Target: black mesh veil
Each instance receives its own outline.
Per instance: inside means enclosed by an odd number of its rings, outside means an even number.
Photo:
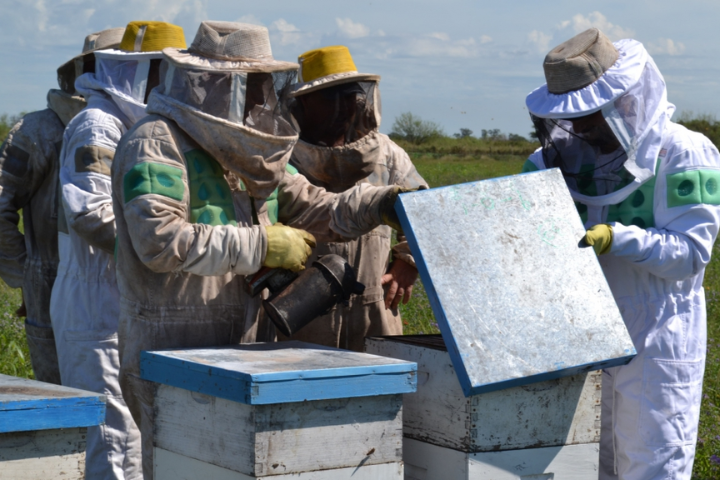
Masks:
[[[264,133],[280,136],[290,136],[298,134],[288,111],[286,98],[296,78],[296,70],[274,72],[240,71],[216,71],[177,67],[164,60],[161,66],[161,78],[165,78],[165,82],[160,92],[207,114],[249,127]]]
[[[316,90],[289,99],[288,107],[298,124],[302,140],[315,145],[336,146],[338,142],[349,144],[361,139],[380,126],[381,110],[379,88],[376,81],[362,81],[346,83]]]
[[[595,129],[591,134],[574,132],[573,120],[541,118],[530,114],[542,149],[543,160],[547,168],[560,168],[569,189],[590,196],[606,195],[622,188],[632,182],[634,177],[623,167],[628,156],[622,147],[618,146],[610,151],[604,151],[599,144],[612,144],[612,139],[602,137],[613,134],[611,130]]]

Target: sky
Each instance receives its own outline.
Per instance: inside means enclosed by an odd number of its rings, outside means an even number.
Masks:
[[[0,37],[3,60],[0,64],[0,113],[15,114],[44,108],[47,89],[56,88],[56,68],[80,52],[85,35],[106,28],[124,26],[131,20],[162,20],[182,26],[189,46],[201,20],[237,21],[263,25],[269,29],[273,53],[276,59],[295,61],[302,52],[328,45],[347,45],[360,72],[380,74],[383,112],[382,132],[390,132],[394,118],[406,111],[440,124],[448,135],[467,127],[477,135],[484,129],[527,135],[532,128],[524,103],[527,93],[544,83],[542,61],[550,48],[595,25],[613,40],[634,38],[644,43],[666,80],[669,100],[677,106],[678,111],[720,117],[720,27],[720,3],[715,0],[637,0],[633,1],[537,0],[490,1],[450,0],[377,0],[348,2],[341,0],[21,0],[0,0]]]

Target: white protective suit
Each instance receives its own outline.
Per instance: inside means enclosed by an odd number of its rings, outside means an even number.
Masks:
[[[84,99],[58,90],[49,90],[47,109],[25,115],[10,132],[0,154],[0,275],[10,287],[22,287],[27,313],[25,328],[35,379],[45,382],[61,384],[54,336],[50,318],[50,296],[58,265],[57,229],[58,219],[58,160],[65,126],[85,105]],[[24,224],[24,234],[18,229],[19,213],[22,208]]]
[[[626,152],[622,172],[613,161],[595,171],[592,184],[565,177],[587,228],[598,223],[610,223],[614,234],[610,253],[598,258],[638,353],[628,365],[605,370],[603,380],[600,479],[691,479],[697,432],[706,349],[706,319],[703,274],[710,259],[720,220],[720,154],[707,138],[669,121],[675,107],[667,102],[664,80],[642,45],[632,39],[615,42],[620,58],[597,81],[584,88],[561,95],[548,95],[545,85],[528,95],[527,104],[531,114],[559,125],[562,119],[577,117],[600,110]],[[531,156],[522,171],[553,167],[541,148]],[[561,130],[553,139],[563,152]]]
[[[144,85],[123,82],[128,78],[137,80],[134,67],[159,57],[160,53],[129,53],[113,50],[96,53],[96,73],[81,75],[76,81],[76,90],[87,99],[88,107],[69,124],[64,135],[61,159],[60,180],[67,228],[59,234],[60,263],[51,301],[52,321],[56,334],[62,384],[107,395],[106,424],[88,429],[86,477],[96,479],[124,478],[129,479],[142,478],[140,434],[122,396],[118,377],[120,363],[118,349],[119,294],[116,280],[114,254],[116,230],[112,204],[110,171],[116,147],[122,135],[138,120],[144,116]],[[123,86],[134,86],[133,91],[123,90]]]

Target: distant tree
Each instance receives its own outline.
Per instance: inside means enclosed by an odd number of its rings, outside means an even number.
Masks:
[[[459,133],[457,133],[453,134],[455,138],[466,138],[471,137],[473,133],[471,129],[465,128],[461,128]]]
[[[485,140],[500,141],[507,140],[507,136],[505,134],[501,133],[500,129],[491,129],[487,130],[482,128],[481,133],[481,138]]]
[[[538,140],[538,135],[536,130],[534,129],[531,131],[530,131],[528,135],[530,139]]]
[[[512,134],[512,133],[508,135],[508,139],[509,141],[520,142],[525,142],[529,141],[524,137],[518,134]]]
[[[678,123],[691,130],[701,133],[710,139],[716,147],[720,148],[720,122],[713,115],[695,115],[691,112],[682,112],[677,120]]]
[[[422,120],[419,116],[415,115],[410,112],[405,112],[395,118],[390,135],[396,137],[404,139],[413,143],[418,144],[425,142],[430,139],[435,137],[444,136],[444,133],[440,125],[432,121]]]
[[[4,142],[9,132],[12,128],[25,114],[24,112],[18,115],[12,115],[4,114],[0,115],[0,143]]]

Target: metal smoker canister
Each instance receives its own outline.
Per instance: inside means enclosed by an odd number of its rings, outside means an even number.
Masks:
[[[297,332],[316,318],[328,312],[337,304],[342,301],[347,301],[352,293],[359,294],[364,292],[364,285],[356,281],[356,274],[351,265],[339,255],[329,254],[321,257],[305,270],[291,283],[285,288],[262,302],[267,314],[278,330],[288,337]]]

